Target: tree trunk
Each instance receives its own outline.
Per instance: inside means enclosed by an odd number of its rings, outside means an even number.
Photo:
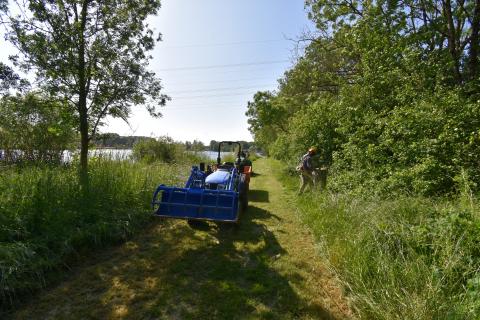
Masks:
[[[85,53],[85,40],[84,35],[87,15],[87,11],[89,0],[84,0],[82,5],[80,31],[79,34],[78,69],[79,96],[78,107],[80,122],[81,148],[80,155],[80,182],[85,193],[88,189],[89,182],[88,175],[88,155],[89,133],[87,101],[88,88],[87,87]]]
[[[79,104],[80,126],[81,145],[80,154],[80,180],[83,187],[88,187],[88,149],[89,145],[88,130],[87,112],[86,105],[86,96],[84,99],[80,98]],[[84,103],[81,102],[82,99]],[[83,108],[81,107],[83,103]]]
[[[447,25],[448,45],[449,52],[451,56],[453,64],[453,72],[456,84],[460,84],[462,80],[460,72],[460,55],[458,51],[456,35],[456,31],[452,13],[451,3],[450,0],[445,0],[443,3],[444,18],[445,17],[447,21]]]
[[[470,79],[475,80],[478,74],[478,67],[479,49],[480,43],[479,45],[480,19],[480,0],[476,0],[472,22],[472,28],[470,40],[469,64],[469,69]]]

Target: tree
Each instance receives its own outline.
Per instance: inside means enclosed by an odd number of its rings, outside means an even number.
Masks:
[[[1,62],[0,63],[0,93],[8,93],[10,89],[17,89],[21,91],[27,88],[29,84],[26,80],[21,78],[11,67]]]
[[[277,104],[275,104],[275,94],[268,91],[260,91],[255,94],[252,102],[248,102],[246,114],[248,118],[249,130],[254,136],[257,143],[268,151],[268,145],[274,141],[277,137],[278,133],[282,132],[286,132],[287,120],[285,112],[283,112],[281,107]]]
[[[160,116],[155,107],[164,105],[168,97],[160,93],[161,85],[154,73],[146,70],[151,56],[146,53],[152,50],[156,41],[160,40],[160,35],[155,39],[154,33],[145,21],[149,15],[156,14],[160,7],[160,0],[63,0],[53,1],[33,0],[23,5],[18,2],[17,14],[3,10],[2,19],[8,28],[7,38],[18,48],[22,56],[14,61],[18,66],[35,71],[38,82],[45,91],[54,96],[71,102],[78,117],[78,128],[81,140],[80,160],[82,177],[88,182],[88,154],[89,142],[95,135],[104,118],[108,115],[128,120],[132,105],[144,104],[152,116]],[[0,7],[5,9],[4,1]]]
[[[205,147],[202,141],[197,140],[195,139],[192,144],[192,147],[193,151],[198,152],[202,151],[206,148]]]
[[[40,161],[50,163],[60,163],[63,151],[71,148],[74,144],[76,137],[74,128],[75,118],[70,111],[71,109],[68,103],[53,100],[49,97],[43,96],[39,93],[31,92],[25,95],[5,96],[0,100],[0,149],[4,150],[5,160],[11,162],[20,161]]]
[[[177,159],[179,154],[179,149],[183,153],[183,148],[180,144],[175,142],[172,138],[164,136],[157,139],[151,138],[141,140],[136,143],[133,147],[133,158],[139,161],[143,161],[147,163],[151,163],[157,161],[165,162],[169,163],[173,162]]]
[[[277,92],[257,92],[248,106],[247,118],[256,143],[277,158],[293,162],[306,147],[313,145],[318,147],[322,162],[330,165],[335,175],[330,186],[337,189],[357,187],[367,190],[390,190],[413,191],[424,194],[435,194],[453,191],[460,175],[466,172],[473,185],[480,186],[479,128],[480,110],[479,52],[480,0],[454,1],[446,0],[406,1],[306,0],[310,18],[316,23],[317,30],[302,36],[301,41],[310,42],[296,63],[279,81]]]
[[[214,151],[218,150],[218,142],[215,140],[211,140],[209,144],[209,149],[210,151]]]
[[[475,79],[479,76],[480,40],[480,0],[427,0],[393,1],[382,0],[376,1],[342,0],[338,1],[320,0],[306,0],[306,4],[310,11],[310,17],[316,24],[318,29],[325,33],[335,33],[348,32],[361,25],[366,26],[360,38],[354,38],[352,33],[348,39],[356,39],[357,44],[366,39],[371,31],[376,31],[383,29],[389,33],[400,35],[412,47],[422,53],[422,59],[431,59],[440,64],[435,67],[443,71],[444,80],[457,85],[462,85],[465,81]]]

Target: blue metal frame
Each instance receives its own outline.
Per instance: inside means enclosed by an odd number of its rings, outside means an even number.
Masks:
[[[230,170],[230,177],[225,190],[211,190],[205,188],[205,180],[207,173],[200,171],[198,167],[193,166],[191,173],[186,183],[184,188],[172,187],[160,185],[154,193],[152,203],[156,215],[164,217],[191,219],[209,220],[229,222],[237,222],[239,210],[239,175],[237,170],[234,166]]]

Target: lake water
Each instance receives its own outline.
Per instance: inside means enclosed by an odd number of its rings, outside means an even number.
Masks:
[[[201,151],[200,153],[206,156],[210,159],[215,161],[217,160],[218,152],[216,151]],[[222,158],[231,154],[231,152],[221,152],[221,156]]]
[[[89,157],[102,157],[114,160],[127,160],[131,159],[132,153],[132,149],[95,149],[93,150],[89,150]],[[80,152],[79,150],[75,152],[67,151],[63,151],[63,162],[68,163],[72,161],[74,157],[78,157]]]
[[[132,158],[132,149],[95,149],[89,151],[89,157],[102,157],[115,160],[128,160]],[[63,156],[63,162],[67,163],[72,161],[73,157],[79,156],[79,151],[73,153],[70,151],[64,151]],[[206,156],[213,161],[216,161],[218,152],[214,151],[201,151],[198,152]],[[221,152],[221,157],[232,154],[229,152]]]

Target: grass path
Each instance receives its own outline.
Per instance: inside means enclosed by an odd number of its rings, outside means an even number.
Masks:
[[[255,171],[258,175],[251,180],[250,195],[250,205],[237,227],[208,223],[192,228],[183,220],[157,220],[142,234],[121,246],[98,254],[94,258],[73,270],[71,276],[56,287],[45,291],[12,316],[17,319],[341,319],[349,318],[350,312],[333,278],[328,275],[315,253],[313,237],[300,222],[293,209],[288,205],[288,197],[272,173],[267,160],[255,161]]]

